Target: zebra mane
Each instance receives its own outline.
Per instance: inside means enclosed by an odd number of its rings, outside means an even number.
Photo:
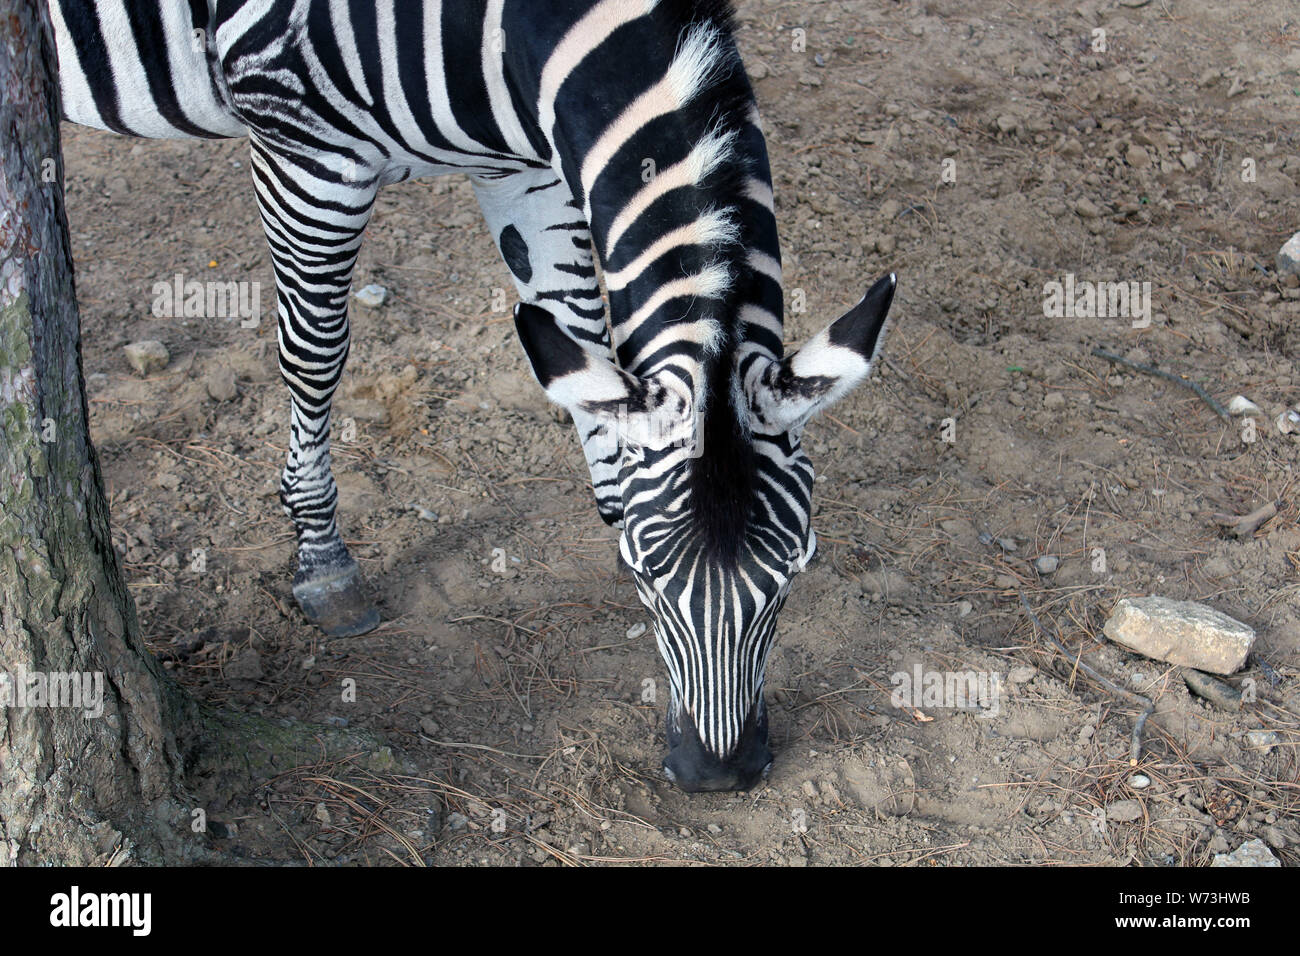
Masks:
[[[738,298],[748,266],[744,224],[741,215],[751,170],[749,157],[737,147],[744,128],[752,119],[753,93],[733,43],[734,11],[729,0],[659,0],[653,14],[681,27],[682,46],[705,30],[710,42],[702,44],[712,61],[696,68],[704,83],[683,109],[687,128],[701,131],[699,142],[708,145],[709,160],[699,184],[713,214],[727,225],[714,231],[708,249],[711,266],[726,278],[709,301],[717,327],[703,355],[702,386],[697,392],[701,416],[700,455],[692,460],[688,482],[691,513],[699,544],[707,556],[726,565],[734,564],[740,552],[755,498],[757,462],[743,407],[735,402],[735,353],[741,342]]]

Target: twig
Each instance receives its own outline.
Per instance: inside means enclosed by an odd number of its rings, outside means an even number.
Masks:
[[[1265,523],[1278,513],[1277,502],[1269,502],[1249,514],[1242,516],[1219,513],[1212,514],[1211,519],[1216,523],[1231,530],[1232,534],[1237,537],[1249,537]]]
[[[1204,401],[1221,419],[1231,424],[1232,419],[1228,412],[1198,384],[1173,373],[1162,370],[1146,364],[1135,362],[1100,348],[1092,348],[1091,354],[1170,381],[1190,390]]]
[[[1073,659],[1073,664],[1111,692],[1131,702],[1144,708],[1135,723],[1131,736],[1130,765],[1137,766],[1141,751],[1141,742],[1143,729],[1148,718],[1154,710],[1154,704],[1149,698],[1129,691],[1115,684],[1103,676],[1083,660],[1081,654]],[[1020,600],[1036,629],[1040,632],[1069,660],[1072,656],[1065,646],[1040,621],[1030,605],[1024,591],[1018,589]]]

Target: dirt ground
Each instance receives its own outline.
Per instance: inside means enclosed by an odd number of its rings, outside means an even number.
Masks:
[[[796,345],[858,298],[875,275],[897,270],[896,323],[879,376],[806,432],[816,485],[820,557],[794,585],[767,673],[775,762],[767,782],[748,794],[684,796],[659,771],[666,676],[612,532],[597,519],[578,442],[529,376],[498,290],[513,290],[464,180],[443,178],[384,190],[356,276],[390,290],[381,308],[354,307],[354,347],[337,414],[355,426],[334,451],[345,537],[377,594],[385,624],[364,638],[326,641],[300,618],[291,597],[292,531],[274,495],[287,444],[287,398],[275,365],[273,280],[251,190],[244,142],[143,142],[65,127],[68,191],[94,437],[105,464],[118,545],[150,644],[194,694],[233,709],[370,730],[394,748],[287,771],[253,798],[215,800],[213,845],[234,861],[560,865],[578,863],[1198,865],[1257,836],[1288,866],[1300,862],[1300,524],[1297,505],[1298,436],[1280,435],[1272,418],[1300,398],[1300,289],[1278,278],[1274,253],[1300,225],[1300,21],[1290,0],[1259,0],[1245,8],[1200,0],[837,2],[742,1],[738,39],[765,115],[785,258],[788,342]],[[1116,600],[1145,593],[1205,602],[1254,626],[1259,636],[1247,667],[1229,680],[1255,698],[1231,713],[1190,694],[1177,669],[1122,650],[1101,635]],[[183,279],[261,283],[262,322],[154,316],[154,283]],[[1045,285],[1068,280],[1150,283],[1151,320],[1044,316]],[[977,706],[893,706],[894,674],[997,674],[1002,689],[995,716]],[[1174,382],[1091,355],[1096,346],[1188,378],[1222,403],[1241,393],[1263,407],[1255,435]],[[1129,766],[1130,735],[1140,708],[1075,669],[1075,654],[1120,686],[1155,699],[1137,770]],[[131,372],[121,347],[142,338],[165,342],[171,364],[144,380]],[[1251,535],[1230,536],[1209,515],[1246,513],[1271,500],[1279,513]],[[1068,659],[1036,633],[1020,595],[1072,655]],[[1042,555],[1060,559],[1054,574],[1034,570]]]

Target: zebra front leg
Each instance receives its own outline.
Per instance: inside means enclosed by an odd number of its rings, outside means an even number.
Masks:
[[[591,246],[591,235],[581,208],[565,181],[550,168],[530,169],[495,178],[476,177],[472,180],[481,209],[521,297],[527,302],[544,305],[585,348],[603,359],[613,356]],[[598,513],[608,525],[622,526],[623,507],[618,477],[621,452],[617,435],[597,418],[579,410],[570,410],[589,467]]]
[[[377,189],[376,177],[357,175],[355,166],[339,161],[301,161],[272,152],[254,140],[251,154],[257,198],[272,255],[277,284],[280,372],[291,393],[290,447],[280,486],[280,499],[297,532],[298,565],[291,590],[306,619],[330,636],[352,636],[372,630],[381,620],[363,585],[358,567],[343,542],[336,522],[337,490],[331,470],[330,443],[331,407],[349,349],[348,301],[353,268]],[[341,168],[338,178],[329,177],[330,165]]]

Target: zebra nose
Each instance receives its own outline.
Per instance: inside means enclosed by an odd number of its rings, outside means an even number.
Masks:
[[[766,774],[774,756],[768,746],[768,732],[766,710],[760,698],[746,721],[739,743],[729,757],[721,758],[708,750],[701,740],[692,717],[683,709],[674,722],[670,711],[668,722],[669,752],[662,763],[665,773],[674,784],[685,792],[708,792],[749,790]]]

